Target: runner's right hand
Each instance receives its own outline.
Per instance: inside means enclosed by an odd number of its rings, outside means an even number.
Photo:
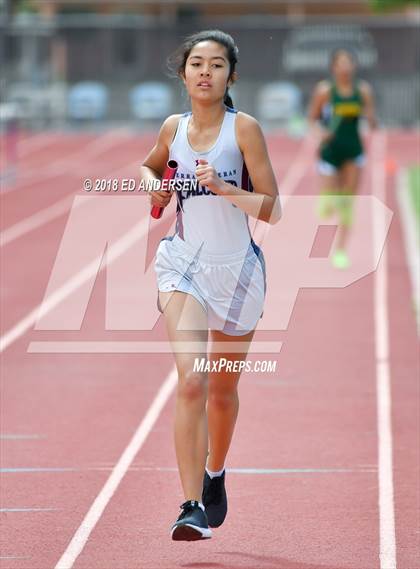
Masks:
[[[150,202],[152,207],[157,206],[163,208],[167,207],[171,200],[173,193],[172,191],[162,190],[157,191],[150,191],[149,196]]]

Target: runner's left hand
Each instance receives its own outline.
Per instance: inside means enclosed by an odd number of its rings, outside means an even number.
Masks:
[[[224,181],[218,176],[216,171],[205,159],[200,159],[199,164],[196,169],[195,173],[196,177],[200,184],[209,188],[212,192],[220,195],[223,194]]]

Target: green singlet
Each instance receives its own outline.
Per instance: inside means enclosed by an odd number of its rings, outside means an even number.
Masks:
[[[363,100],[359,87],[357,83],[353,85],[353,93],[349,96],[345,97],[339,94],[335,82],[331,86],[329,106],[331,115],[328,120],[327,125],[328,129],[335,135],[322,146],[320,153],[321,159],[331,164],[336,168],[340,168],[344,162],[354,160],[363,154],[363,148],[358,129],[359,119],[363,111]]]

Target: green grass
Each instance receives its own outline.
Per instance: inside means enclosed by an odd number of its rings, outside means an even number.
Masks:
[[[415,165],[410,167],[408,171],[409,181],[409,186],[412,204],[415,214],[418,225],[420,226],[420,165]]]

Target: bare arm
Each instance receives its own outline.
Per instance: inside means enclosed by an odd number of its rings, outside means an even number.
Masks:
[[[281,209],[276,179],[271,165],[264,137],[259,123],[252,117],[243,113],[238,113],[236,124],[237,141],[244,158],[245,163],[254,188],[254,193],[232,185],[220,179],[212,166],[202,160],[196,171],[196,175],[200,182],[214,192],[224,197],[246,213],[253,217],[274,225],[281,218]]]
[[[164,122],[161,128],[155,145],[149,153],[140,168],[140,178],[146,183],[150,180],[161,179],[167,163],[169,155],[169,148],[179,121],[180,115],[170,115]],[[161,207],[166,207],[169,203],[172,197],[172,192],[164,191],[155,191],[151,192],[151,204]]]
[[[377,122],[375,104],[374,98],[373,91],[370,85],[365,81],[360,82],[360,90],[362,95],[364,106],[364,115],[366,118],[371,129],[375,129],[377,126]]]
[[[328,140],[334,135],[330,131],[321,125],[320,120],[323,106],[329,102],[331,88],[328,81],[320,81],[315,88],[309,104],[308,115],[309,128],[310,134],[314,136],[320,143]]]

